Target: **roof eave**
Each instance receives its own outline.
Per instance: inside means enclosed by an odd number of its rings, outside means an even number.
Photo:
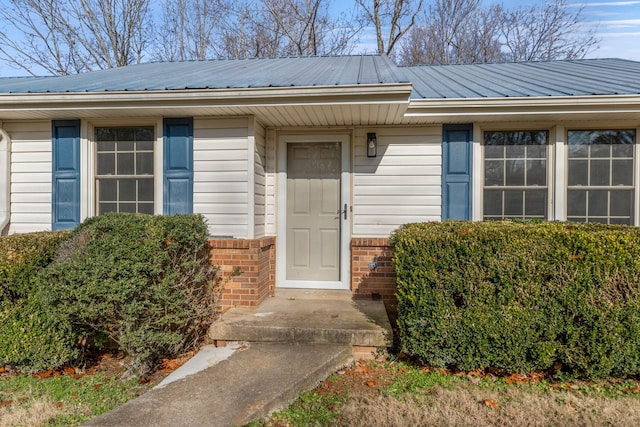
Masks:
[[[420,118],[430,122],[438,121],[446,122],[453,118],[467,117],[470,122],[479,117],[483,120],[508,120],[525,116],[533,119],[537,116],[544,117],[553,116],[559,118],[578,119],[583,115],[603,114],[608,115],[622,113],[640,113],[640,95],[633,94],[625,95],[559,96],[535,97],[483,98],[449,99],[412,99],[405,115],[407,119],[415,120]]]

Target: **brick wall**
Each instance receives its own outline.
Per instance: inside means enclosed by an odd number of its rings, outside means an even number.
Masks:
[[[223,287],[220,299],[221,310],[239,306],[258,306],[264,299],[275,294],[275,236],[252,240],[228,239],[209,239],[211,263],[220,267]],[[391,263],[391,250],[387,238],[353,238],[351,242],[351,288],[354,298],[382,298],[388,309],[394,310],[397,304],[395,296],[396,289],[394,272]],[[375,268],[368,267],[371,262],[377,263]],[[242,272],[237,275],[232,274],[238,269]]]
[[[222,310],[238,306],[257,306],[270,295],[274,295],[275,287],[275,236],[251,240],[227,239],[209,239],[211,263],[220,267],[223,288],[220,297],[220,305]],[[239,270],[240,274],[233,274]]]
[[[397,301],[395,295],[396,290],[395,275],[391,264],[392,252],[387,238],[353,238],[351,242],[351,273],[352,277],[351,284],[354,298],[382,298],[388,308],[393,309],[397,306]],[[378,265],[374,268],[370,268],[369,263],[374,262]]]

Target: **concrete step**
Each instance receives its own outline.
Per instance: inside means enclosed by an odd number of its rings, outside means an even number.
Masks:
[[[112,411],[86,422],[85,426],[188,426],[193,427],[208,426],[239,426],[264,417],[275,411],[286,408],[303,392],[310,390],[332,373],[352,362],[352,350],[349,345],[341,344],[250,343],[240,346],[228,357],[201,371],[177,380],[162,387],[157,387],[138,398]],[[222,352],[227,349],[214,349]]]
[[[231,309],[212,325],[208,334],[215,341],[285,342],[312,343],[340,343],[366,347],[389,347],[392,342],[392,331],[383,302],[378,300],[352,300],[350,291],[318,291],[280,290],[276,296],[265,301],[259,307]]]

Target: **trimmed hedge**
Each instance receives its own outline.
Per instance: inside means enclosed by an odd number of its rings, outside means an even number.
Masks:
[[[66,318],[45,308],[36,298],[27,298],[14,303],[5,301],[0,303],[0,366],[11,365],[20,372],[29,373],[55,368],[66,364],[78,357],[78,351],[75,347],[76,341],[76,335]]]
[[[30,295],[33,291],[32,287],[34,278],[38,271],[47,266],[52,260],[60,244],[71,234],[67,231],[60,231],[56,232],[43,232],[24,234],[16,234],[0,238],[0,301],[8,301],[15,302]]]
[[[640,374],[640,228],[590,224],[499,222],[472,223],[466,222],[407,224],[391,236],[398,287],[400,341],[403,352],[421,359],[432,366],[466,370],[494,368],[502,371],[522,373],[542,370],[561,371],[575,377],[592,378],[634,376]]]
[[[209,263],[207,229],[203,217],[190,215],[160,216],[114,213],[88,219],[75,230],[73,236],[61,246],[56,259],[39,277],[44,303],[67,318],[84,343],[94,346],[112,341],[133,358],[132,368],[140,374],[147,372],[163,357],[173,356],[189,348],[203,335],[213,319],[216,287],[215,279],[216,269]]]

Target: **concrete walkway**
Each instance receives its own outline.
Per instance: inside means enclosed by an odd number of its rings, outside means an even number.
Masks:
[[[110,412],[90,420],[85,426],[240,426],[288,406],[301,393],[313,388],[330,374],[349,364],[360,346],[370,350],[387,343],[390,339],[390,327],[381,301],[352,301],[350,293],[338,291],[279,291],[277,296],[268,300],[258,308],[229,310],[211,329],[210,334],[214,339],[229,345],[225,347],[207,346],[182,367],[169,376],[159,385],[142,396]]]

